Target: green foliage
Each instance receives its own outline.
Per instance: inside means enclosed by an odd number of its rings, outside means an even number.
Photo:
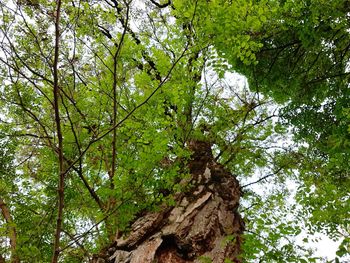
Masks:
[[[241,181],[243,197],[241,212],[247,219],[243,246],[245,262],[317,262],[312,252],[294,243],[293,239],[306,229],[311,233],[323,232],[336,240],[343,239],[336,256],[341,259],[349,254],[349,152],[350,114],[348,79],[349,55],[348,0],[323,1],[277,1],[175,0],[165,9],[157,8],[148,0],[142,8],[132,1],[113,6],[114,1],[66,1],[62,3],[59,46],[59,108],[63,138],[64,164],[66,168],[63,231],[61,237],[61,262],[86,262],[112,240],[115,233],[127,233],[131,222],[148,211],[157,211],[163,204],[175,205],[173,194],[184,190],[181,179],[189,177],[187,167],[191,154],[186,146],[190,139],[206,140],[212,143],[214,157]],[[8,204],[18,233],[17,252],[22,261],[50,262],[56,221],[58,169],[57,150],[57,130],[54,119],[53,94],[53,74],[55,1],[34,1],[1,2],[0,87],[0,193]],[[234,83],[232,72],[242,72],[249,82]],[[288,146],[278,144],[291,132],[295,136]],[[298,191],[293,196],[286,184],[297,181]],[[5,246],[0,252],[10,256],[10,248]],[[6,228],[0,227],[1,236],[7,236]],[[303,209],[289,201],[294,198]],[[202,262],[212,262],[203,257]]]
[[[198,258],[201,263],[211,263],[212,261],[213,260],[209,257],[203,256],[201,256]]]
[[[328,234],[338,236],[338,230],[347,232],[343,237],[348,236],[348,211],[349,165],[349,120],[348,111],[350,98],[348,86],[349,80],[348,64],[349,60],[349,29],[348,18],[349,8],[348,1],[286,1],[234,1],[197,1],[198,13],[203,12],[202,20],[195,18],[193,23],[198,33],[198,37],[216,49],[216,61],[224,60],[230,69],[244,74],[248,79],[251,89],[261,92],[279,102],[283,108],[281,114],[284,120],[282,126],[291,127],[295,140],[308,145],[306,150],[301,149],[299,154],[301,163],[298,167],[301,177],[297,179],[303,183],[297,194],[300,204],[304,206],[306,211],[300,219],[309,220],[310,227],[321,231],[325,229]],[[176,1],[181,8],[195,10],[195,4],[185,4],[185,1]],[[311,186],[316,188],[310,193]]]

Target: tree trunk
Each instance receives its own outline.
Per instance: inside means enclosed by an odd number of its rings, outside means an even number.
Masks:
[[[115,243],[95,257],[91,262],[98,263],[154,263],[169,263],[206,262],[223,263],[227,259],[237,263],[242,262],[240,257],[241,237],[244,227],[243,221],[237,211],[241,194],[238,182],[234,176],[221,165],[215,162],[212,156],[209,142],[193,141],[189,143],[189,147],[193,152],[192,158],[188,165],[192,176],[191,180],[184,181],[180,183],[192,185],[191,189],[183,193],[177,193],[175,197],[176,207],[163,207],[161,211],[147,214],[134,222],[129,236],[115,239]]]
[[[53,73],[54,83],[53,87],[54,107],[54,112],[56,128],[58,142],[58,146],[56,150],[58,155],[59,177],[57,189],[58,195],[58,207],[55,233],[53,250],[52,263],[57,263],[59,258],[60,250],[60,241],[62,229],[63,218],[65,182],[65,176],[66,172],[64,166],[63,141],[63,136],[61,128],[61,121],[59,105],[60,92],[59,81],[59,75],[58,68],[59,58],[60,34],[61,36],[60,27],[60,16],[62,0],[56,0],[55,23],[55,45],[54,52]]]
[[[0,209],[5,221],[8,225],[8,230],[9,234],[8,234],[10,242],[11,252],[11,262],[14,263],[18,263],[19,259],[17,255],[16,256],[17,242],[17,233],[16,228],[14,225],[13,219],[12,219],[10,211],[7,205],[4,200],[0,197]],[[0,256],[0,263],[5,261],[1,254]]]

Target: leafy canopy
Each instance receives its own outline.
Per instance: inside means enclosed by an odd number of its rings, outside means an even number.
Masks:
[[[350,126],[349,87],[349,2],[344,0],[324,1],[317,0],[209,1],[114,1],[63,1],[28,0],[15,2],[8,0],[1,3],[0,98],[1,124],[0,181],[1,197],[10,209],[13,223],[2,217],[0,254],[7,258],[17,256],[24,262],[49,262],[52,257],[52,243],[55,237],[57,211],[63,204],[57,191],[59,172],[58,152],[62,151],[64,172],[64,198],[62,231],[59,236],[61,262],[85,262],[107,245],[116,233],[127,233],[130,222],[145,212],[159,209],[161,204],[173,205],[173,194],[183,189],[178,180],[189,176],[186,167],[190,154],[185,145],[192,138],[211,141],[216,159],[240,179],[243,193],[241,212],[246,219],[244,257],[246,262],[317,262],[311,252],[292,241],[302,231],[323,232],[342,243],[337,253],[339,257],[349,255],[349,138]],[[16,247],[9,245],[9,229],[14,226],[17,232]],[[296,183],[296,192],[287,185],[291,182]],[[59,142],[58,126],[62,134],[62,146]],[[288,145],[280,145],[291,134]],[[53,59],[58,51],[58,63]],[[57,115],[61,122],[57,127]]]

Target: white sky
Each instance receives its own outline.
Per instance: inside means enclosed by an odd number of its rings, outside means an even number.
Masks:
[[[328,260],[333,260],[336,256],[336,252],[341,242],[332,240],[325,235],[320,233],[313,235],[308,235],[306,230],[296,237],[296,242],[300,245],[308,248],[312,248],[315,252],[313,256],[322,257]],[[245,77],[239,74],[235,73],[225,73],[225,81],[230,84],[234,86],[242,86],[248,85]],[[275,185],[265,183],[264,185],[258,184],[253,185],[249,188],[262,195],[273,188]],[[282,138],[279,137],[280,141],[274,142],[281,147],[285,147],[293,144],[290,136],[286,136]],[[291,179],[286,182],[288,184],[287,187],[291,192],[295,193],[297,189],[297,183],[292,181]],[[261,175],[257,172],[254,179],[254,177],[248,178],[249,182],[252,182],[260,178]],[[302,240],[307,237],[311,240],[320,240],[317,242],[312,242],[305,244]],[[291,205],[294,200],[291,197],[290,199]],[[226,90],[227,94],[230,93],[230,90]],[[293,217],[293,215],[290,216]],[[350,263],[350,257],[349,260]]]

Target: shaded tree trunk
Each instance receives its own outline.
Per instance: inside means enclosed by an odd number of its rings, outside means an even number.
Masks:
[[[243,262],[240,258],[241,248],[241,236],[244,229],[243,221],[237,210],[241,193],[238,182],[235,177],[222,166],[214,161],[209,142],[191,141],[188,146],[193,152],[192,158],[188,165],[192,176],[191,180],[180,182],[191,185],[190,190],[183,193],[175,194],[176,206],[172,207],[163,207],[160,212],[149,213],[134,222],[128,237],[116,238],[114,243],[94,258],[91,262],[98,263],[106,262],[121,263],[170,263],[205,262],[210,259],[210,262],[220,263],[228,259],[234,262]]]

